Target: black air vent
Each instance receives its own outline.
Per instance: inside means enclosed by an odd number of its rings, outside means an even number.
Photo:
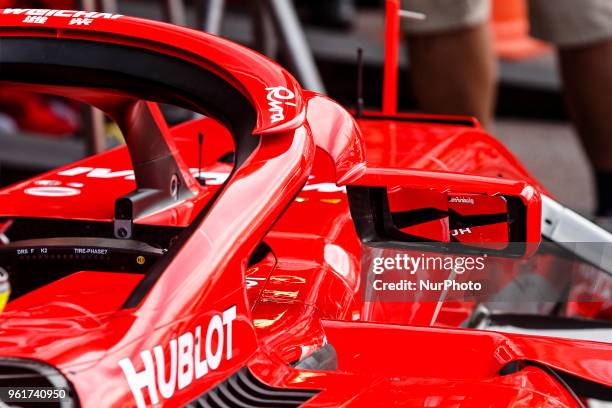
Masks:
[[[295,408],[300,406],[319,392],[318,390],[311,390],[280,388],[275,388],[264,384],[255,377],[248,369],[244,368],[231,376],[219,385],[188,405],[187,408],[238,408],[242,407],[247,408]]]
[[[33,407],[34,408],[55,408],[74,408],[79,406],[78,401],[74,396],[74,392],[71,386],[62,374],[54,368],[45,364],[38,362],[29,360],[13,358],[0,358],[0,387],[13,389],[24,388],[43,388],[59,390],[65,390],[66,396],[63,398],[51,401],[47,401],[31,402],[27,401],[11,402],[0,401],[0,406],[17,406],[25,408]]]

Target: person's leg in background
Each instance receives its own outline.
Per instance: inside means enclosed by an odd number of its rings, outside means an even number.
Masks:
[[[406,21],[402,27],[407,34],[413,92],[420,109],[427,113],[471,115],[477,117],[484,127],[490,126],[494,109],[496,96],[496,65],[489,28],[490,5],[488,0],[402,0],[402,9],[425,13],[428,19],[421,21]]]
[[[566,101],[576,128],[594,168],[598,197],[598,215],[612,216],[612,0],[582,0],[578,2],[574,0],[531,0],[530,5],[530,17],[533,35],[557,45]]]

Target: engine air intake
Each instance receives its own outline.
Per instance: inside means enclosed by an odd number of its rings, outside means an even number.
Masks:
[[[315,390],[276,388],[267,385],[258,380],[248,369],[244,368],[239,371],[228,378],[223,382],[188,405],[187,408],[216,408],[235,407],[256,408],[260,407],[273,408],[295,408],[300,406],[314,396],[320,392]]]

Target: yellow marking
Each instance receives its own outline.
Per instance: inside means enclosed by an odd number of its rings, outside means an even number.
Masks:
[[[341,202],[343,200],[339,199],[320,199],[321,202],[332,204],[337,204]]]
[[[143,256],[139,256],[136,258],[136,262],[140,265],[143,265],[145,262],[145,257]]]
[[[10,289],[6,288],[8,289],[6,289],[0,293],[0,313],[3,311],[8,301],[10,294]]]

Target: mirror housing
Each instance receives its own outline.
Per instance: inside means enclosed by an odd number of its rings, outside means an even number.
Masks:
[[[499,256],[518,257],[529,255],[535,251],[541,239],[541,196],[534,187],[524,182],[497,178],[465,175],[454,173],[413,170],[368,168],[362,175],[346,184],[351,212],[360,239],[372,245],[429,249],[434,246],[438,250],[451,242],[454,253],[458,248],[465,253],[486,253]]]

